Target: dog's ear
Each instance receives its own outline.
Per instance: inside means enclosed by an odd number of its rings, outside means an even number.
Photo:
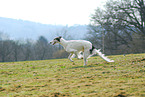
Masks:
[[[58,37],[57,37],[53,40],[56,40],[60,42],[60,39],[63,37],[60,36]]]
[[[59,36],[60,40],[62,37],[63,36]]]

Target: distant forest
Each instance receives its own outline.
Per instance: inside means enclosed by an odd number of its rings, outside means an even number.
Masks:
[[[60,45],[54,46],[53,46],[49,44],[47,39],[43,36],[40,36],[38,40],[34,42],[34,41],[31,40],[27,40],[23,42],[18,40],[17,41],[15,40],[5,39],[7,40],[2,40],[1,36],[0,39],[0,62],[5,62],[18,61],[35,60],[43,60],[55,58],[62,58],[66,57],[66,53],[67,54],[63,49],[62,51],[62,47]]]

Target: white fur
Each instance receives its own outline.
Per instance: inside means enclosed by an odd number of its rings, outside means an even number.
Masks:
[[[70,53],[70,55],[68,57],[69,60],[73,62],[72,57],[74,57],[74,54],[78,59],[82,59],[83,57],[84,61],[84,65],[87,65],[87,59],[91,56],[97,53],[99,56],[108,62],[114,62],[114,60],[110,60],[110,59],[104,56],[105,55],[101,53],[100,50],[94,49],[92,52],[92,54],[90,54],[90,49],[92,49],[92,43],[88,41],[82,40],[66,40],[60,37],[59,36],[60,40],[61,41],[57,41],[56,38],[51,42],[54,46],[55,43],[58,43],[62,45],[66,51]],[[80,53],[83,52],[83,55]]]

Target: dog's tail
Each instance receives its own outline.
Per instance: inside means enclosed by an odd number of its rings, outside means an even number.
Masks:
[[[97,54],[103,59],[108,62],[114,62],[114,60],[112,60],[106,57],[105,54],[101,54],[103,53],[101,52],[99,48],[99,50],[95,49],[92,51],[92,54]]]

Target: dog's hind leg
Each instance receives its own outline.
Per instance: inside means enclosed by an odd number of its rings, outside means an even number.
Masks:
[[[81,50],[80,52],[77,52],[77,59],[83,59],[83,55],[81,54]]]
[[[71,54],[68,56],[68,58],[71,62],[75,62],[71,59],[74,54],[73,53],[69,53]]]
[[[87,65],[87,59],[90,54],[89,50],[87,51],[88,50],[84,51],[83,57],[84,59],[84,66]]]

